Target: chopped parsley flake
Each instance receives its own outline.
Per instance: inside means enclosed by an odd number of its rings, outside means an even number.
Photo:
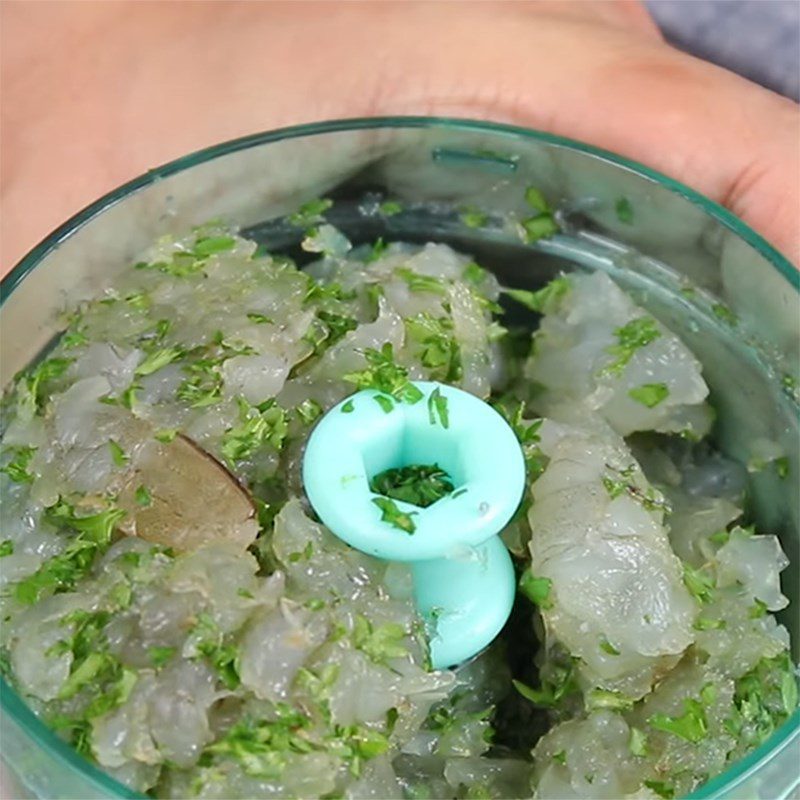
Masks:
[[[526,203],[532,208],[540,213],[551,213],[552,210],[542,192],[538,188],[531,186],[526,189],[525,196]]]
[[[317,198],[302,204],[296,212],[289,216],[289,221],[296,226],[306,228],[322,221],[324,213],[330,209],[333,205],[333,201],[326,198]]]
[[[438,417],[439,422],[444,429],[449,428],[449,423],[448,400],[441,392],[438,386],[431,393],[428,399],[428,405],[429,421],[431,425],[435,425]]]
[[[190,635],[196,650],[200,655],[204,656],[213,667],[222,683],[227,689],[232,690],[238,687],[240,683],[237,664],[238,650],[232,645],[224,643],[224,634],[210,615],[202,612],[198,617],[198,621]]]
[[[589,711],[600,709],[607,709],[615,711],[626,711],[633,708],[634,701],[620,692],[597,688],[593,688],[586,696],[586,706]]]
[[[619,221],[628,225],[633,224],[634,214],[633,207],[630,201],[627,197],[620,197],[615,204],[615,209],[616,215]]]
[[[660,337],[661,333],[654,318],[648,316],[644,316],[632,320],[614,331],[618,343],[608,347],[607,352],[616,358],[602,370],[601,374],[620,375],[635,353],[640,349],[648,345]]]
[[[565,276],[559,276],[537,291],[531,291],[519,289],[503,289],[503,292],[516,301],[538,313],[546,313],[555,310],[562,299],[567,295],[571,288],[571,284],[569,278]]]
[[[342,413],[346,413],[348,414],[354,412],[354,403],[352,399],[349,399],[342,405],[341,409]]]
[[[653,408],[659,404],[669,396],[669,390],[666,384],[662,383],[649,383],[633,388],[628,391],[629,397],[648,408]]]
[[[386,623],[379,625],[374,625],[365,617],[361,615],[356,615],[354,623],[353,636],[353,645],[367,654],[369,658],[377,663],[384,663],[391,658],[403,658],[407,653],[407,649],[403,643],[407,635],[403,626],[398,623]]]
[[[462,369],[460,347],[453,333],[452,320],[448,317],[436,318],[426,313],[422,313],[404,321],[409,341],[418,345],[415,354],[420,360],[423,366],[431,370],[431,379],[449,382],[457,381],[461,377]]]
[[[541,688],[534,688],[518,680],[511,680],[518,693],[539,707],[550,708],[557,706],[562,699],[575,693],[579,690],[576,678],[574,665],[572,663],[566,667],[557,666],[554,670],[552,679],[542,681]]]
[[[600,650],[607,654],[615,656],[620,656],[620,650],[610,643],[604,635],[599,643]]]
[[[148,488],[141,484],[135,491],[135,498],[138,505],[144,508],[148,507],[152,505],[152,497]]]
[[[10,539],[5,539],[0,544],[0,558],[12,555],[14,551],[14,542]]]
[[[727,626],[725,620],[706,617],[701,616],[696,619],[693,625],[693,628],[698,631],[703,631],[723,629]]]
[[[413,293],[427,293],[440,295],[444,295],[446,290],[444,281],[442,279],[418,273],[408,268],[400,267],[394,271],[399,277],[403,279]]]
[[[460,212],[459,219],[466,227],[473,228],[481,228],[487,223],[487,215],[476,208],[471,207],[467,207]]]
[[[403,208],[402,204],[396,201],[389,200],[381,203],[378,209],[380,214],[387,216],[393,216],[402,212]]]
[[[416,529],[412,516],[415,512],[408,513],[401,511],[394,501],[385,497],[374,497],[371,502],[378,507],[382,513],[381,520],[409,534],[413,534]]]
[[[49,592],[55,593],[69,591],[91,568],[97,554],[104,552],[110,546],[113,531],[116,525],[125,515],[125,511],[112,507],[104,511],[86,516],[79,516],[73,506],[62,498],[55,505],[47,509],[44,516],[47,521],[56,526],[69,529],[76,534],[63,552],[45,561],[37,571],[17,584],[15,590],[15,596],[19,603],[29,605],[39,600],[42,595]]]
[[[537,577],[533,575],[529,568],[522,573],[519,582],[519,589],[526,597],[543,610],[547,610],[553,608],[553,603],[550,596],[552,585],[551,579],[544,577]]]
[[[668,783],[661,781],[648,779],[643,781],[644,786],[650,789],[658,795],[666,800],[672,800],[674,797],[674,788]]]
[[[43,361],[26,373],[22,374],[18,379],[17,388],[17,413],[22,420],[30,420],[41,410],[48,383],[62,376],[73,361],[73,358],[50,358]]]
[[[479,285],[484,281],[488,273],[485,269],[475,262],[470,262],[465,268],[463,274],[463,279],[474,285]]]
[[[295,410],[297,415],[302,422],[307,425],[311,424],[322,415],[323,411],[322,407],[317,401],[312,398],[307,398],[298,405]]]
[[[749,619],[759,619],[765,617],[767,614],[768,608],[766,603],[757,598],[755,598],[754,604],[749,608],[748,615]]]
[[[363,354],[368,365],[366,369],[344,375],[342,379],[355,385],[360,389],[374,389],[399,401],[414,404],[423,398],[423,392],[408,379],[408,370],[394,361],[392,344],[387,342],[382,347],[380,351],[370,348],[364,349]]]
[[[728,306],[722,303],[716,303],[712,305],[712,312],[721,320],[732,326],[738,325],[738,317]]]
[[[169,443],[174,440],[178,433],[177,429],[161,429],[155,433],[154,438],[159,441],[163,443]]]
[[[677,717],[672,717],[661,713],[653,715],[648,719],[648,724],[653,728],[677,736],[695,744],[705,739],[708,734],[708,725],[704,708],[701,702],[692,698],[685,698],[684,703],[684,714]]]
[[[159,668],[165,665],[173,656],[177,652],[177,648],[164,646],[162,647],[151,647],[148,651],[148,656],[154,667]]]
[[[196,240],[193,249],[195,255],[202,258],[218,253],[230,250],[234,247],[236,242],[234,238],[230,236],[223,235],[221,236],[211,236],[201,237]]]
[[[271,399],[258,406],[252,406],[242,398],[238,398],[240,414],[239,424],[227,430],[222,436],[221,453],[229,464],[251,457],[261,447],[268,445],[280,451],[288,431],[288,425],[286,411]]]
[[[5,473],[10,479],[16,483],[32,483],[36,476],[29,469],[30,463],[37,449],[36,447],[28,446],[19,446],[8,449],[14,455],[9,462],[0,468],[0,472]]]
[[[552,215],[548,213],[543,213],[534,217],[522,220],[520,224],[523,241],[528,244],[534,243],[544,238],[549,238],[559,232],[560,228]]]
[[[369,481],[370,490],[377,494],[424,508],[431,505],[454,491],[454,487],[450,476],[441,468],[435,465],[412,465],[384,470]]]
[[[712,598],[712,593],[715,588],[715,582],[712,576],[710,575],[701,568],[695,568],[688,564],[684,563],[683,567],[684,571],[683,577],[684,583],[689,591],[696,600],[703,604],[711,603]]]
[[[113,440],[109,440],[109,447],[114,465],[118,467],[125,467],[129,461],[129,457],[118,443]]]
[[[647,749],[647,735],[640,729],[634,726],[630,727],[630,735],[628,745],[630,751],[634,756],[644,757],[648,754]]]
[[[246,316],[248,320],[257,324],[274,324],[274,321],[269,317],[261,313],[255,312],[248,312]]]

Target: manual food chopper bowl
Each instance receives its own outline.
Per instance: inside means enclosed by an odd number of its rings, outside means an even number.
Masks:
[[[793,389],[800,348],[800,272],[731,213],[679,183],[619,157],[576,142],[530,130],[494,124],[429,118],[392,118],[328,122],[259,134],[212,147],[148,172],[81,211],[34,248],[2,282],[0,377],[4,386],[59,334],[59,313],[107,287],[150,241],[217,217],[239,224],[246,234],[275,250],[296,248],[298,231],[280,219],[306,200],[325,195],[337,201],[327,218],[355,243],[375,240],[440,241],[471,254],[509,286],[536,289],[563,269],[604,270],[685,341],[701,361],[718,416],[713,439],[722,452],[746,464],[758,440],[777,441],[790,456],[790,475],[798,475],[798,399]],[[40,721],[12,688],[2,683],[2,755],[33,796],[96,798],[137,796],[79,756]],[[758,748],[696,791],[692,797],[787,796],[796,784],[800,747],[800,710]],[[771,470],[750,475],[751,516],[764,531],[778,534],[794,568],[783,573],[783,590],[791,602],[779,620],[790,629],[795,647],[800,643],[798,564],[800,496]],[[528,244],[519,231],[526,214],[525,189],[536,186],[556,209],[562,233]],[[399,213],[381,211],[384,200],[398,201]]]

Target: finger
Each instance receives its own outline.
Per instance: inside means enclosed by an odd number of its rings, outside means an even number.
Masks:
[[[18,139],[3,151],[17,153],[13,175],[4,174],[4,225],[18,253],[83,204],[148,167],[212,142],[280,125],[345,116],[402,113],[456,115],[497,119],[544,129],[620,152],[677,178],[732,208],[788,255],[797,259],[797,109],[789,103],[724,71],[669,49],[624,16],[631,15],[629,4],[589,4],[580,14],[568,9],[574,4],[485,3],[277,3],[173,4],[152,4],[77,4],[82,20],[38,19],[39,33],[51,55],[6,92],[2,111],[13,108],[12,124],[4,126]],[[43,195],[42,187],[60,187]]]

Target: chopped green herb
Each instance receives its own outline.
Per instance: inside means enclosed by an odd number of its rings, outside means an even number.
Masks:
[[[503,292],[516,301],[538,313],[547,313],[555,310],[562,299],[567,295],[571,288],[571,284],[569,278],[565,276],[559,276],[537,291],[531,291],[519,289],[503,289]]]
[[[198,238],[195,242],[193,249],[195,255],[202,258],[232,249],[236,242],[234,238],[230,236],[212,236]]]
[[[544,238],[548,238],[559,232],[560,228],[551,214],[544,213],[537,216],[527,219],[521,221],[522,236],[524,243],[531,244]]]
[[[687,697],[684,701],[684,715],[673,717],[660,713],[652,715],[648,720],[648,724],[653,728],[679,737],[696,744],[706,738],[708,731],[708,725],[704,708],[700,701]]]
[[[71,349],[86,344],[89,340],[85,334],[79,331],[75,330],[65,332],[61,339],[61,343],[65,349]]]
[[[435,464],[430,466],[424,465],[413,465],[397,468],[390,468],[378,474],[370,480],[370,488],[374,493],[422,507],[427,507],[453,492],[454,486],[448,474]]]
[[[634,726],[631,726],[628,747],[631,753],[636,756],[643,757],[647,756],[647,735],[640,729]]]
[[[295,410],[298,416],[304,424],[309,425],[321,416],[323,412],[322,406],[312,398],[307,398],[298,405]]]
[[[352,399],[349,399],[342,405],[341,409],[342,413],[352,413],[354,410],[354,403]]]
[[[9,450],[14,456],[7,464],[0,468],[0,472],[7,474],[10,479],[16,483],[32,483],[36,476],[29,469],[30,463],[37,449],[36,447],[28,446],[19,446],[9,448]]]
[[[364,259],[364,263],[371,263],[378,260],[384,255],[388,248],[388,244],[384,241],[382,237],[379,237],[373,244],[370,251]],[[382,287],[378,284],[374,284],[370,287],[382,294]],[[374,299],[377,306],[377,298]]]
[[[379,213],[385,216],[393,216],[402,212],[404,207],[399,202],[390,200],[380,204],[379,209]]]
[[[142,507],[148,507],[152,505],[152,497],[148,487],[141,485],[135,490],[135,498],[138,505]]]
[[[14,551],[14,544],[13,540],[9,539],[4,539],[0,544],[0,558],[12,555]]]
[[[148,353],[142,361],[136,368],[135,375],[141,377],[149,375],[159,370],[178,359],[183,357],[184,353],[183,349],[178,347],[170,347],[156,350]]]
[[[721,546],[725,544],[729,541],[730,537],[730,532],[723,529],[716,532],[709,537],[709,541],[717,545]]]
[[[242,398],[238,398],[240,423],[229,429],[222,436],[221,452],[226,461],[231,464],[249,457],[261,447],[268,445],[280,451],[288,431],[288,425],[286,411],[272,400],[267,401],[259,406],[252,406]]]
[[[738,325],[738,318],[734,312],[726,305],[722,303],[715,303],[712,307],[712,311],[718,318],[732,326]]]
[[[648,345],[660,337],[661,333],[654,318],[648,316],[644,316],[632,320],[614,331],[618,343],[607,348],[607,352],[616,358],[602,370],[601,374],[620,375],[637,350]]]
[[[32,419],[41,409],[48,383],[62,376],[74,360],[73,358],[50,358],[40,363],[28,372],[18,376],[17,391],[17,412],[21,419],[26,421]]]
[[[749,609],[748,615],[750,619],[757,619],[762,618],[767,615],[768,608],[766,603],[757,598],[755,598],[754,604]]]
[[[621,655],[619,650],[607,640],[604,635],[601,639],[599,646],[602,651],[610,655],[617,656]]]
[[[551,213],[552,210],[546,199],[541,191],[535,187],[531,186],[525,190],[525,200],[528,205],[540,213],[540,214]]]
[[[669,389],[665,383],[649,383],[630,389],[628,392],[629,397],[648,408],[652,408],[656,406],[669,396]]]
[[[320,309],[317,313],[317,318],[323,322],[328,332],[327,345],[331,346],[340,340],[350,331],[355,330],[358,324],[355,318],[348,316],[337,314]]]
[[[224,634],[210,615],[202,612],[198,617],[198,621],[190,634],[198,653],[205,657],[214,668],[219,678],[227,689],[233,690],[239,686],[240,682],[237,663],[238,653],[235,647],[229,644],[224,644]]]
[[[674,788],[666,782],[648,779],[643,781],[644,785],[666,800],[672,800],[674,797]]]
[[[148,656],[154,667],[159,668],[165,665],[173,656],[177,652],[177,648],[163,646],[165,647],[151,647],[148,651]]]
[[[476,208],[468,207],[462,210],[459,216],[461,223],[470,228],[481,228],[487,223],[487,215]]]
[[[248,312],[246,316],[248,320],[257,324],[274,324],[274,320],[271,318],[261,313],[253,312]]]
[[[408,372],[406,368],[394,362],[393,349],[391,343],[386,342],[379,351],[369,348],[365,349],[363,355],[368,364],[367,368],[361,371],[346,374],[342,377],[347,382],[355,384],[359,389],[374,389],[382,393],[387,394],[399,401],[413,404],[422,399],[424,393],[408,380]]]
[[[384,663],[391,658],[401,658],[407,655],[407,648],[403,643],[407,635],[403,626],[398,623],[387,623],[375,626],[365,616],[357,615],[354,622],[353,637],[353,645],[367,654],[370,659],[378,663]]]
[[[408,268],[400,267],[395,270],[395,274],[402,278],[408,286],[411,291],[415,293],[428,293],[441,295],[445,294],[446,288],[443,279],[418,273]]]
[[[707,573],[701,568],[695,568],[688,564],[684,563],[683,567],[684,571],[683,577],[684,583],[691,594],[701,603],[705,604],[711,602],[712,597],[712,593],[715,587],[715,582],[712,576]]]
[[[123,467],[127,465],[129,461],[129,457],[118,443],[112,439],[108,443],[114,465],[118,467]]]
[[[174,440],[178,433],[177,429],[163,429],[156,432],[154,436],[155,439],[163,443],[169,443]]]
[[[789,458],[786,455],[775,459],[774,463],[776,472],[779,478],[783,479],[788,478],[790,466]]]
[[[384,395],[377,395],[373,397],[373,398],[377,404],[381,407],[384,413],[389,413],[393,410],[394,406],[393,402],[391,398]]]
[[[615,204],[615,209],[618,220],[623,223],[628,225],[633,224],[634,214],[632,205],[629,199],[625,197],[620,197]]]
[[[553,761],[561,765],[566,765],[566,750],[561,750],[553,755],[552,758]]]
[[[89,572],[97,554],[105,551],[110,546],[113,529],[126,513],[122,510],[112,507],[102,512],[86,516],[78,516],[74,507],[60,498],[57,503],[45,511],[44,518],[52,524],[69,529],[77,533],[63,552],[45,561],[37,571],[17,584],[15,590],[15,597],[22,604],[33,604],[46,592],[58,593],[72,589],[80,578]]]
[[[726,626],[725,620],[719,619],[714,619],[706,617],[698,617],[693,624],[693,629],[700,631],[704,631],[720,629],[724,629]]]
[[[511,681],[518,693],[539,707],[550,708],[557,706],[562,699],[579,691],[578,685],[575,673],[574,664],[570,663],[568,667],[554,666],[552,679],[547,680],[543,679],[541,688],[537,689],[517,680]]]
[[[488,273],[485,269],[475,262],[470,262],[464,269],[463,276],[464,280],[474,285],[480,285],[485,279]]]
[[[586,698],[586,706],[589,711],[600,709],[607,709],[615,711],[626,711],[633,708],[634,700],[617,691],[606,690],[598,688],[594,688],[587,693]]]
[[[707,683],[702,688],[700,692],[700,698],[702,703],[707,706],[713,705],[716,701],[718,694],[716,687],[711,683]]]
[[[522,573],[519,582],[519,589],[526,597],[543,610],[549,610],[554,606],[550,595],[552,587],[552,580],[546,577],[537,577],[533,575],[529,568]]]
[[[452,321],[449,317],[436,318],[426,313],[422,313],[404,321],[409,341],[419,344],[415,354],[420,360],[423,366],[431,370],[431,377],[448,383],[458,380],[462,373],[460,347],[454,335]]]
[[[299,207],[298,211],[289,216],[289,221],[294,225],[300,227],[308,227],[322,221],[324,213],[333,206],[333,201],[326,198],[317,198],[309,201],[303,204]]]
[[[437,416],[440,424],[445,429],[449,428],[449,423],[448,400],[441,392],[438,386],[431,393],[428,399],[428,405],[429,421],[431,425],[435,425]]]
[[[415,524],[411,516],[417,512],[406,513],[400,510],[394,501],[385,497],[376,497],[372,499],[372,503],[378,507],[382,513],[381,520],[409,534],[413,534],[416,528]]]

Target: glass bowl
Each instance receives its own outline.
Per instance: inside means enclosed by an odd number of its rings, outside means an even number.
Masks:
[[[38,244],[2,282],[0,381],[5,385],[59,335],[59,313],[102,290],[153,239],[220,216],[241,226],[248,235],[278,250],[296,248],[297,231],[280,219],[303,202],[323,194],[337,200],[329,217],[355,243],[378,238],[445,242],[472,254],[507,284],[534,289],[563,269],[604,270],[681,337],[701,360],[718,415],[713,437],[722,451],[746,464],[760,439],[776,440],[790,456],[790,478],[799,475],[797,366],[800,355],[800,273],[755,232],[723,208],[680,183],[613,154],[549,134],[492,123],[414,117],[334,121],[254,135],[206,149],[148,172],[88,206]],[[33,797],[124,798],[138,796],[84,760],[49,730],[7,684],[1,683],[1,754]],[[693,798],[754,797],[784,798],[797,786],[800,757],[800,710],[755,751],[695,791]],[[794,568],[784,573],[784,590],[792,604],[781,620],[791,631],[795,648],[800,644],[798,558],[800,503],[796,480],[781,481],[773,470],[752,474],[749,491],[754,519],[765,531],[778,533]],[[537,186],[557,209],[563,233],[526,245],[510,220],[524,213],[526,187]],[[385,198],[400,201],[403,211],[389,216],[378,209]]]

